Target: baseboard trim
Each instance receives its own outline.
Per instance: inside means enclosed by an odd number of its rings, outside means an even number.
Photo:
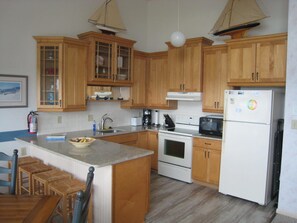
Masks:
[[[295,213],[293,213],[287,212],[278,208],[277,207],[276,212],[277,214],[286,216],[292,218],[296,219],[297,221],[297,214]]]

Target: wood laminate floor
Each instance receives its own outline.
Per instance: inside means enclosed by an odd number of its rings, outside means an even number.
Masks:
[[[255,203],[233,197],[220,194],[217,190],[196,184],[189,184],[165,177],[159,176],[156,172],[152,172],[151,179],[151,195],[150,210],[146,217],[146,223],[270,223],[275,215],[275,211],[274,202],[270,202],[266,207],[259,205]]]

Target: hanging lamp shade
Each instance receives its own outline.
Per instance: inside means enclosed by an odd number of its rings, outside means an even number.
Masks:
[[[177,0],[178,2],[177,13],[178,17],[177,22],[178,20],[178,31],[173,32],[170,37],[170,41],[172,45],[176,47],[180,47],[184,45],[186,40],[186,39],[183,33],[179,31],[179,0]]]
[[[186,40],[185,41],[185,37],[183,33],[178,31],[172,33],[170,38],[171,42],[172,45],[176,47],[180,47],[184,45]]]
[[[116,1],[117,0],[105,0],[105,1],[94,13],[88,20],[91,23],[96,25],[98,29],[103,30],[114,32],[123,31],[127,29],[122,21]]]

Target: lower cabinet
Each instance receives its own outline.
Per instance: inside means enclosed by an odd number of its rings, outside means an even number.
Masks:
[[[126,134],[123,134],[108,136],[101,137],[100,139],[105,140],[111,142],[133,146],[137,146],[138,136],[137,138],[137,133],[130,133]]]
[[[112,223],[119,223],[144,222],[145,216],[149,209],[150,180],[150,168],[151,156],[147,156],[145,157],[117,164],[113,166],[113,192]]]
[[[144,132],[132,133],[123,134],[108,136],[100,137],[101,140],[105,140],[111,142],[133,146],[145,149],[152,150],[154,153],[151,158],[151,168],[155,170],[159,169],[158,168],[158,132],[152,131],[142,131]]]
[[[147,134],[147,149],[152,150],[154,153],[152,157],[151,166],[152,169],[157,170],[158,170],[158,132],[148,131]]]
[[[193,149],[192,172],[192,179],[217,186],[219,185],[220,166],[221,154],[221,140],[217,140],[201,138],[193,138]]]

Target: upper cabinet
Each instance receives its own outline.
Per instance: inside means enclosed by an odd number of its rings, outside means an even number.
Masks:
[[[86,83],[87,61],[87,56],[88,42],[66,37],[47,37],[35,36],[34,38],[37,42],[37,111],[78,111],[86,109]]]
[[[139,51],[134,51],[133,66],[133,85],[130,89],[130,100],[127,102],[123,102],[121,103],[121,107],[126,108],[142,108],[146,107],[146,80],[148,72],[148,53],[146,53]]]
[[[167,94],[168,88],[168,79],[169,81],[168,74],[168,56],[166,51],[162,52],[153,53],[149,54],[149,70],[147,80],[146,107],[150,108],[169,109],[177,109],[177,101],[170,101],[165,99]]]
[[[95,32],[87,32],[78,35],[79,39],[86,40],[90,42],[88,53],[88,66],[87,85],[98,85],[121,86],[131,86],[132,82],[133,54],[133,46],[135,41],[130,40],[115,36],[103,34]]]
[[[165,42],[168,46],[168,62],[169,82],[168,91],[181,92],[179,91],[188,92],[198,92],[202,91],[202,80],[203,58],[203,47],[206,46],[211,45],[213,41],[202,37],[187,39],[185,45],[181,47],[176,48],[169,42]]]
[[[251,37],[226,41],[228,46],[228,85],[233,86],[285,86],[286,76],[286,65],[287,43],[287,36],[286,32],[281,34],[277,34],[264,36]]]
[[[203,87],[203,112],[208,112],[223,113],[224,103],[224,90],[231,88],[227,86],[227,45],[214,45],[216,46],[204,47],[204,54]]]

